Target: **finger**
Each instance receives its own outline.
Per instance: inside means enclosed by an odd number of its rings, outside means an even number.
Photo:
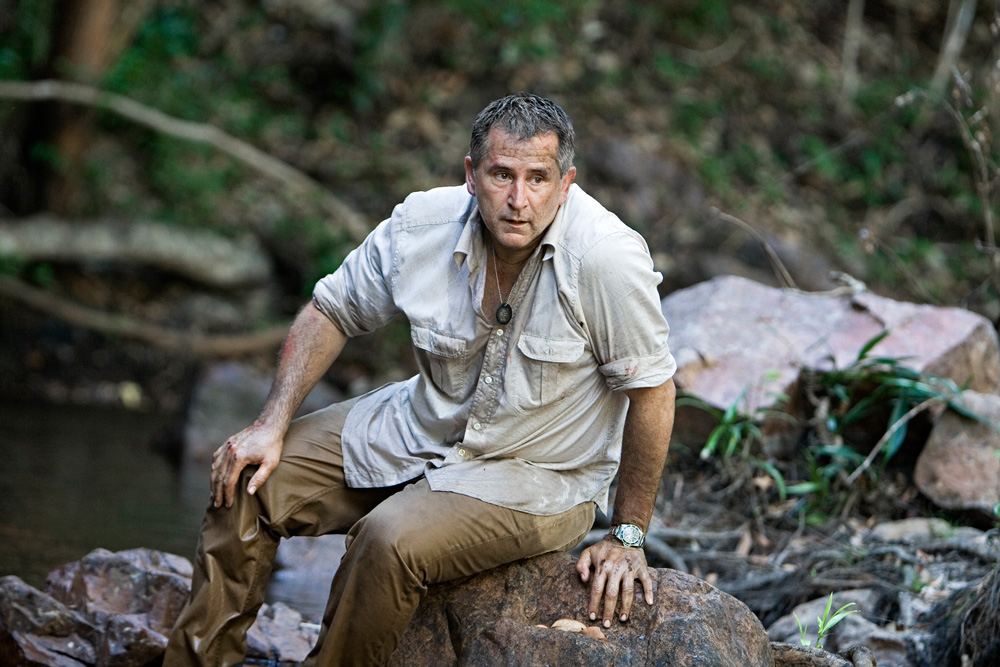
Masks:
[[[257,490],[264,483],[276,466],[266,461],[261,464],[257,471],[251,478],[248,484],[248,493],[253,496]]]
[[[213,463],[211,475],[211,489],[213,504],[216,508],[220,507],[223,501],[223,485],[225,461],[224,457],[217,457]]]
[[[605,588],[604,603],[603,624],[605,628],[610,628],[612,623],[619,596],[619,590],[623,573],[621,565],[616,565],[609,573]]]
[[[639,570],[638,576],[644,591],[645,600],[648,605],[653,605],[654,599],[653,581],[651,576],[647,567],[644,567]]]
[[[213,455],[213,461],[211,469],[211,489],[213,504],[216,508],[220,507],[224,500],[224,482],[227,472],[227,463],[229,459],[228,454],[234,441],[230,439],[223,445],[218,448]]]
[[[235,496],[235,490],[240,473],[245,465],[239,458],[236,445],[234,444],[229,446],[230,452],[225,458],[226,463],[224,468],[223,485],[224,504],[228,508],[232,507]]]
[[[590,599],[588,607],[589,618],[593,621],[597,619],[600,608],[600,604],[604,595],[605,583],[608,575],[607,566],[611,565],[609,561],[601,561],[595,569],[593,579],[591,583]]]
[[[590,572],[592,563],[589,549],[585,549],[581,555],[576,565],[576,569],[580,575],[580,577],[583,582],[587,582],[590,577]]]
[[[622,580],[621,595],[621,607],[620,620],[623,622],[627,621],[630,615],[632,605],[634,597],[634,584],[635,580],[632,570],[628,570]]]

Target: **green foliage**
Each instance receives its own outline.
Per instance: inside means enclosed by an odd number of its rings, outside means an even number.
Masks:
[[[786,485],[784,477],[775,465],[752,455],[755,445],[759,444],[761,437],[760,424],[769,416],[776,418],[789,417],[777,410],[758,410],[755,415],[748,415],[741,411],[741,407],[744,403],[746,394],[745,389],[736,400],[725,410],[718,409],[697,398],[686,395],[680,396],[675,403],[679,406],[690,406],[703,410],[716,418],[718,423],[711,431],[700,451],[699,458],[704,461],[716,459],[724,463],[735,456],[752,466],[766,472],[773,480],[782,501],[786,498]]]
[[[845,618],[851,614],[859,612],[855,609],[849,609],[856,604],[851,602],[844,605],[834,612],[832,611],[833,593],[831,593],[826,606],[824,613],[821,617],[817,617],[818,627],[818,634],[816,644],[816,649],[822,649],[823,643],[831,630],[835,626]],[[795,613],[793,613],[800,633],[800,642],[803,646],[810,647],[811,641],[807,639],[808,627],[808,622],[804,625]]]
[[[904,364],[905,357],[870,357],[871,350],[891,332],[886,330],[871,339],[863,346],[855,360],[845,368],[837,368],[833,357],[828,358],[834,368],[821,374],[818,379],[818,387],[837,403],[829,410],[824,426],[829,433],[842,438],[849,427],[869,417],[876,416],[888,406],[889,414],[886,433],[892,433],[882,450],[883,461],[887,462],[895,456],[904,442],[907,431],[907,420],[903,418],[910,410],[927,401],[937,401],[970,418],[979,419],[954,400],[964,389],[951,380],[911,369]]]
[[[6,34],[0,33],[0,79],[8,79],[19,80],[29,78],[30,74],[44,62],[49,50],[50,38],[49,27],[54,9],[54,0],[19,0],[14,11],[14,29]]]

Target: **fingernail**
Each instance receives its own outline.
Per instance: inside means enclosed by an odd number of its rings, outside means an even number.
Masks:
[[[619,619],[623,622],[627,621],[628,619],[628,618],[626,614],[622,614]]]
[[[611,621],[609,620],[605,620],[604,623],[604,627],[606,628],[610,628],[611,626]]]
[[[592,613],[594,612],[590,613],[590,620],[596,620],[597,616],[596,613]]]

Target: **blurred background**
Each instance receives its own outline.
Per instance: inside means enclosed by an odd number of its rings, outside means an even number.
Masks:
[[[409,192],[461,182],[471,120],[492,99],[522,89],[553,98],[573,117],[579,140],[577,182],[646,237],[663,278],[662,295],[724,273],[812,291],[832,289],[831,271],[863,282],[879,294],[910,301],[964,307],[1000,322],[1000,258],[996,246],[1000,48],[997,6],[987,0],[682,0],[671,3],[550,0],[4,0],[0,8],[0,575],[17,574],[37,586],[51,568],[98,548],[153,547],[190,557],[208,491],[204,452],[220,444],[226,432],[192,434],[192,425],[239,424],[262,404],[273,360],[288,323],[322,278]],[[348,396],[413,372],[406,325],[398,323],[352,344],[325,380],[330,395]],[[199,402],[206,377],[229,381],[227,406]]]

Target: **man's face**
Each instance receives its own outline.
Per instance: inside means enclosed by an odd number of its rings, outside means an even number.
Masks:
[[[465,159],[467,190],[476,198],[482,219],[493,240],[497,254],[507,261],[521,261],[538,245],[544,232],[553,221],[559,206],[564,203],[576,172],[573,166],[561,176],[557,164],[558,137],[552,132],[523,140],[496,127],[490,131],[487,154],[479,165],[473,165],[470,156]]]

